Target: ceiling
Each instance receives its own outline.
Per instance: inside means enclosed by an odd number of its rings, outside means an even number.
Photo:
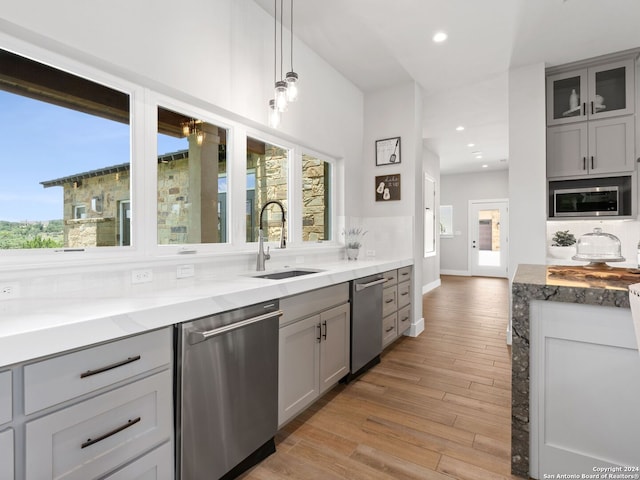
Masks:
[[[508,69],[540,62],[552,66],[640,46],[640,0],[454,0],[296,0],[294,4],[294,34],[364,92],[369,92],[413,79],[423,88],[423,141],[440,156],[442,174],[481,170],[508,168]],[[447,31],[448,39],[440,45],[432,42],[432,35],[439,30]],[[254,0],[273,16],[274,0]],[[289,10],[289,2],[285,1],[285,23]],[[482,151],[482,159],[475,159],[474,151]],[[462,124],[466,129],[460,133],[454,129]]]

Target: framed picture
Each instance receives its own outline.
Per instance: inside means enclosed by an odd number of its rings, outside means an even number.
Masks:
[[[393,174],[389,175],[375,176],[375,201],[384,201],[401,200],[401,187],[400,174]]]
[[[401,152],[400,137],[387,138],[389,139],[376,140],[376,166],[397,164],[401,163]]]

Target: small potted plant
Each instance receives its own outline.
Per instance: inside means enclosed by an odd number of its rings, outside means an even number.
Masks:
[[[348,260],[357,260],[358,254],[360,249],[362,245],[362,239],[367,232],[360,227],[352,227],[342,232],[345,237],[345,244],[347,256]]]
[[[549,249],[549,254],[555,258],[568,259],[576,254],[576,240],[574,235],[567,230],[561,231],[560,230],[555,232],[552,238],[552,243]]]

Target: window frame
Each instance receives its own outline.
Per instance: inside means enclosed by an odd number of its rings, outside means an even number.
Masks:
[[[287,227],[287,248],[318,251],[327,246],[337,247],[338,212],[345,209],[336,203],[345,196],[339,194],[344,185],[337,172],[345,169],[341,159],[309,147],[290,136],[206,102],[172,88],[152,85],[145,78],[134,76],[130,79],[103,69],[103,65],[92,65],[49,49],[0,32],[0,48],[29,59],[121,92],[129,96],[130,182],[129,202],[131,207],[130,245],[86,247],[79,251],[71,248],[13,249],[0,250],[0,258],[4,266],[10,268],[15,265],[40,265],[44,263],[55,265],[72,265],[95,264],[116,265],[138,259],[159,258],[193,251],[204,254],[255,253],[255,242],[246,242],[244,222],[237,220],[244,218],[246,191],[246,140],[249,136],[288,150]],[[191,244],[159,245],[157,227],[157,107],[165,108],[187,114],[227,129],[227,242],[216,244]],[[329,221],[330,239],[319,243],[302,241],[302,153],[314,156],[330,164]]]

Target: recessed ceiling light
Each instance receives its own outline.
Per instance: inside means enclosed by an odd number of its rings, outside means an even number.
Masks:
[[[473,143],[468,143],[467,146],[468,147],[470,148],[475,146],[475,144]]]
[[[481,151],[478,150],[470,152],[474,155],[481,155],[482,153]]]
[[[483,157],[483,156],[479,154],[474,157],[477,159],[482,159]]]
[[[445,32],[441,31],[435,33],[432,39],[435,43],[441,43],[445,41],[448,37],[448,36]]]
[[[482,167],[483,168],[488,168],[488,165],[487,164],[483,164]]]
[[[456,131],[462,131],[466,128],[463,126],[457,126],[456,129]]]

